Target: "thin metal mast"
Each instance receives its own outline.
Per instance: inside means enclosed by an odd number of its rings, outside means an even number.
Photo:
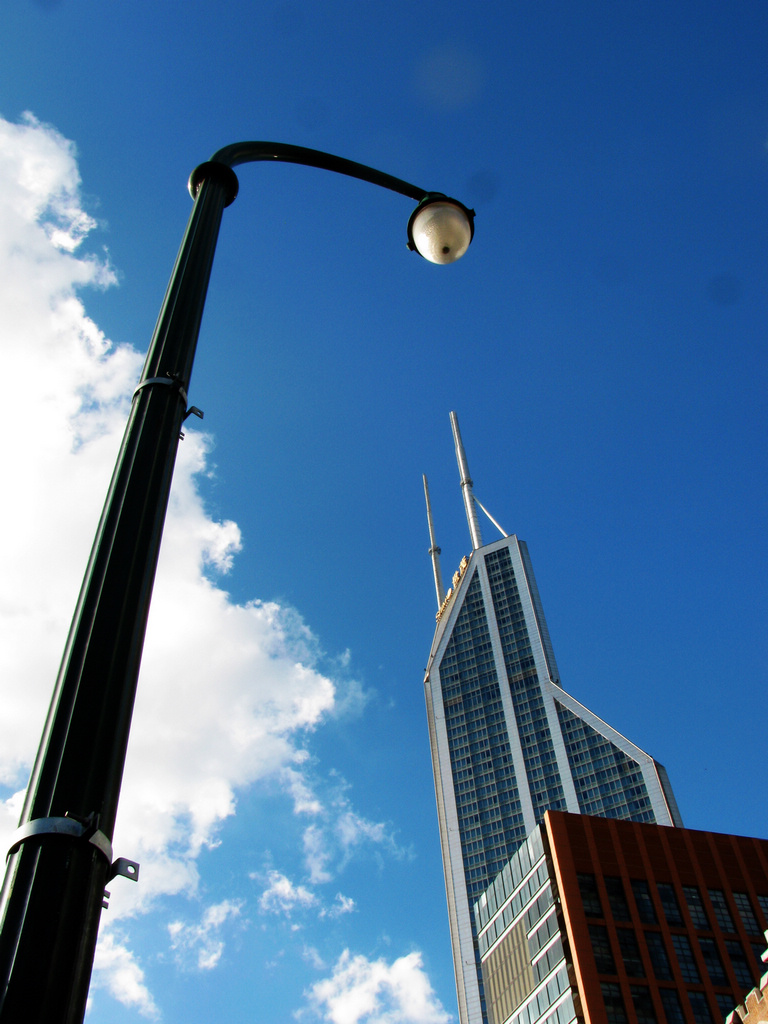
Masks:
[[[472,490],[473,483],[469,475],[466,456],[461,438],[457,414],[451,410],[450,417],[455,445],[457,460],[461,478],[461,486],[472,543],[474,551],[482,547],[482,540],[475,502]]]
[[[427,478],[423,473],[423,480],[426,503],[430,545],[429,553],[431,557],[433,569],[436,592],[438,611],[441,607],[445,597],[439,557],[442,550],[436,544],[431,506]]]

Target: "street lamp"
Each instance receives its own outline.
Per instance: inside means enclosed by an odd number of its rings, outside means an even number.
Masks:
[[[198,409],[188,407],[187,393],[222,213],[238,194],[238,179],[232,168],[242,163],[270,160],[313,166],[365,180],[418,201],[408,224],[408,246],[433,263],[447,264],[461,257],[472,240],[474,211],[440,193],[431,193],[361,164],[318,151],[279,143],[247,142],[227,146],[193,171],[188,184],[194,204],[164,299],[140,379],[80,593],[20,821],[10,847],[0,902],[0,1024],[79,1024],[83,1019],[101,911],[107,904],[106,884],[117,874],[137,881],[139,864],[123,858],[113,859],[112,840],[146,624],[182,421]]]

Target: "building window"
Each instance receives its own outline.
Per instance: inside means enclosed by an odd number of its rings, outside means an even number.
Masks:
[[[760,943],[754,942],[750,943],[755,960],[758,965],[758,969],[761,974],[765,971],[765,962],[763,959],[763,955],[765,954],[766,948],[765,942]]]
[[[627,1024],[628,1020],[624,1004],[619,985],[615,983],[602,982],[601,987],[606,1013],[608,1024]]]
[[[669,883],[658,882],[657,887],[659,896],[666,920],[671,925],[682,925],[683,923],[676,895],[673,886]]]
[[[735,1010],[734,999],[733,995],[715,993],[715,996],[722,1019],[725,1019],[729,1014]]]
[[[632,880],[631,884],[639,917],[642,922],[648,924],[657,924],[657,919],[655,910],[649,887],[647,881],[643,880]]]
[[[594,874],[578,873],[577,878],[580,892],[584,908],[585,915],[589,917],[603,917],[603,913],[595,878]]]
[[[733,922],[726,900],[725,894],[722,890],[712,889],[708,890],[717,922],[723,931],[734,932],[735,928]]]
[[[713,1019],[707,998],[704,992],[698,992],[689,991],[688,993],[696,1024],[713,1024]]]
[[[740,987],[746,991],[753,987],[754,983],[752,972],[747,958],[740,943],[735,940],[726,940],[725,945],[735,976]]]
[[[691,917],[693,924],[696,929],[710,930],[710,926],[698,887],[694,886],[683,886],[683,892]]]
[[[623,886],[622,880],[617,877],[605,877],[604,881],[606,888],[609,903],[614,919],[618,921],[630,921],[631,917]]]
[[[758,894],[757,899],[761,909],[763,913],[764,918],[768,921],[768,896]]]
[[[700,983],[700,975],[688,937],[684,935],[673,934],[671,938],[677,957],[682,976],[685,981],[693,983]]]
[[[598,974],[609,974],[613,975],[617,973],[606,926],[589,924],[589,931]]]
[[[711,938],[700,937],[699,941],[707,973],[710,979],[714,985],[727,985],[728,981],[718,949],[715,940]]]
[[[747,932],[754,934],[761,934],[761,929],[755,915],[751,902],[747,893],[739,892],[733,892],[732,895],[743,924]]]
[[[686,1019],[683,1011],[678,992],[674,989],[660,988],[659,992],[667,1020],[667,1024],[686,1024]]]
[[[662,935],[657,932],[646,932],[645,937],[648,950],[655,977],[659,980],[672,980],[672,975],[671,968],[669,960]]]
[[[658,1024],[658,1020],[651,995],[650,991],[647,987],[634,985],[630,987],[632,1000],[637,1017],[638,1024]]]
[[[626,928],[620,928],[616,931],[624,965],[627,975],[634,977],[644,977],[645,973],[640,954],[638,943],[634,932]]]
[[[656,820],[640,766],[620,749],[556,701],[556,705],[565,746],[581,813],[628,820],[652,822]]]

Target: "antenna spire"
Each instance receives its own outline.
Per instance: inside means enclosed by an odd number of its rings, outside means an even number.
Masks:
[[[441,607],[445,597],[443,585],[439,557],[442,550],[436,544],[427,477],[423,473],[423,480],[426,503],[430,545],[429,553],[431,557],[433,569],[436,592],[438,611]]]
[[[461,478],[461,486],[472,543],[474,551],[482,546],[482,540],[474,497],[472,491],[473,483],[470,477],[465,453],[460,433],[457,414],[452,410],[450,416],[456,451],[456,455]]]

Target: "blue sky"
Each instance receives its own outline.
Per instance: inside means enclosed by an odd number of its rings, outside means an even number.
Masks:
[[[6,454],[0,611],[0,791],[3,835],[12,831],[128,405],[190,207],[184,183],[193,167],[228,142],[264,138],[327,150],[458,198],[477,209],[476,237],[465,259],[441,269],[405,250],[408,199],[313,168],[257,165],[239,169],[240,197],[225,213],[189,400],[206,412],[184,440],[147,642],[115,851],[143,863],[139,885],[117,880],[104,922],[88,1020],[96,1024],[150,1020],[445,1024],[456,1012],[422,686],[436,609],[420,474],[427,472],[446,578],[470,548],[447,414],[457,409],[477,496],[503,526],[528,541],[565,689],[666,765],[687,826],[766,837],[759,743],[765,696],[766,328],[768,324],[768,9],[763,3],[433,2],[98,3],[87,0],[14,0],[0,6],[0,260]]]

